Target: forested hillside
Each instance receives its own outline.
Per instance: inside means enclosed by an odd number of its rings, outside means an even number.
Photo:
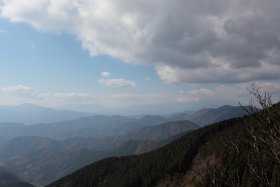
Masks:
[[[225,120],[229,119],[243,116],[247,114],[245,110],[240,106],[235,106],[226,105],[216,108],[205,108],[190,114],[186,114],[182,113],[176,116],[176,118],[185,120],[189,120],[201,126],[203,126],[219,122]]]
[[[280,104],[272,106],[264,105],[264,110],[259,112],[252,110],[252,114],[246,117],[233,119],[214,124],[192,132],[187,134],[162,148],[148,153],[137,156],[117,157],[109,158],[92,164],[80,170],[49,185],[48,187],[64,186],[62,187],[87,186],[173,186],[275,186],[280,186],[280,165],[279,158],[280,154],[279,127],[280,117],[279,112]]]

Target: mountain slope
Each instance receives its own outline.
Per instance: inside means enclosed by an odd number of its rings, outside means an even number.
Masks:
[[[23,179],[37,186],[45,185],[51,181],[66,175],[90,163],[103,158],[111,156],[115,156],[133,154],[136,149],[137,145],[136,143],[129,146],[127,143],[120,147],[113,150],[103,151],[97,151],[85,148],[82,146],[71,145],[66,145],[62,142],[47,138],[39,137],[18,137],[7,142],[7,143],[0,151],[0,161],[5,168],[9,168],[14,173],[15,173]]]
[[[5,168],[9,168],[13,172],[25,180],[35,185],[43,185],[68,174],[86,165],[98,160],[108,157],[134,154],[138,154],[153,150],[166,144],[172,140],[172,136],[184,132],[196,129],[199,126],[187,121],[180,121],[178,122],[171,122],[155,126],[149,126],[141,127],[138,131],[134,131],[125,135],[114,137],[108,137],[100,139],[81,137],[76,137],[60,141],[45,137],[31,136],[16,137],[8,141],[1,146],[0,147],[0,161]]]
[[[180,133],[197,129],[199,126],[190,121],[185,120],[183,121],[176,121],[170,122],[155,126],[146,126],[134,129],[134,130],[127,135],[129,139],[138,140],[150,140],[159,141],[170,137]]]
[[[50,187],[95,186],[159,186],[163,187],[172,186],[224,186],[227,184],[233,184],[230,186],[254,186],[263,185],[265,181],[262,181],[258,184],[252,173],[249,172],[249,167],[244,161],[244,156],[251,155],[252,148],[246,142],[251,139],[249,134],[247,124],[258,124],[253,120],[262,114],[258,113],[254,118],[248,117],[238,118],[225,121],[199,129],[187,134],[171,143],[157,150],[141,155],[137,156],[117,157],[105,159],[87,166],[47,186]],[[268,175],[268,179],[275,187],[280,185],[279,177],[280,171],[279,162],[268,160],[269,167],[265,171]],[[256,133],[262,133],[266,126],[257,126]],[[280,121],[279,116],[271,118],[278,124],[278,130]],[[280,112],[280,104],[277,104],[277,111]],[[252,155],[251,160],[261,155]],[[264,160],[260,160],[257,165],[263,164]],[[234,150],[237,145],[238,151]],[[235,146],[231,146],[233,141]],[[213,178],[215,183],[211,183]],[[277,142],[278,147],[280,142]]]
[[[224,106],[217,108],[214,109],[210,108],[203,109],[193,113],[185,115],[181,114],[180,117],[186,120],[189,120],[199,125],[203,126],[215,123],[221,121],[237,117],[241,117],[248,114],[246,112],[243,108],[239,106],[234,106],[224,105]]]
[[[72,187],[79,185],[87,187],[92,185],[97,186],[153,186],[162,178],[169,173],[184,170],[190,167],[190,163],[197,153],[200,146],[206,142],[210,135],[220,129],[216,127],[212,129],[208,128],[197,130],[192,133],[185,135],[172,143],[160,149],[138,156],[119,157],[106,159],[92,164],[72,174],[57,181],[48,187],[61,186],[67,186]],[[221,130],[226,127],[224,126]]]
[[[33,187],[32,185],[22,181],[17,177],[13,174],[10,174],[12,173],[6,171],[5,169],[1,168],[0,169],[0,187]]]
[[[191,131],[196,129],[200,127],[199,126],[189,121],[185,120],[183,121],[175,121],[153,126],[145,126],[137,128],[136,128],[129,132],[125,134],[119,136],[111,137],[106,137],[103,139],[99,139],[98,144],[99,142],[99,146],[95,146],[99,149],[103,149],[101,147],[106,150],[107,149],[111,149],[117,147],[121,145],[125,142],[131,140],[135,140],[141,142],[141,141],[150,142],[150,144],[158,143],[159,142],[170,138],[181,133]],[[136,153],[142,153],[146,151],[139,152],[139,151]],[[148,145],[146,146],[150,147],[154,146]]]

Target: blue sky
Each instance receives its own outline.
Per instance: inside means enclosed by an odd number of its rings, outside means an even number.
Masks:
[[[96,103],[107,106],[116,107],[169,103],[186,105],[186,109],[191,109],[197,106],[201,107],[228,104],[236,104],[240,101],[247,101],[249,97],[246,89],[252,82],[256,82],[264,89],[278,94],[280,73],[280,37],[279,33],[280,25],[277,20],[280,3],[273,1],[266,3],[259,1],[254,1],[241,6],[236,2],[225,3],[221,0],[217,0],[209,4],[201,1],[194,2],[177,0],[172,3],[162,0],[151,2],[116,0],[93,1],[87,0],[69,2],[62,0],[53,1],[37,0],[0,0],[0,105],[30,103],[54,107],[72,104],[87,104]]]
[[[40,92],[63,93],[85,93],[95,95],[106,95],[127,93],[134,94],[140,94],[173,93],[180,92],[183,87],[187,88],[190,86],[175,85],[171,84],[167,85],[159,79],[152,65],[138,64],[127,64],[119,59],[113,58],[108,55],[91,56],[87,50],[81,47],[81,42],[75,36],[65,33],[59,33],[41,32],[24,23],[13,23],[1,17],[0,22],[2,32],[0,35],[0,49],[2,52],[0,55],[1,62],[0,77],[2,89],[20,85],[40,90]],[[134,87],[117,87],[111,87],[98,84],[98,80],[102,79],[102,72],[108,72],[110,75],[106,78],[124,79],[133,81],[137,85]],[[11,102],[11,104],[19,104],[27,102],[24,97],[22,100],[16,103]],[[90,99],[88,103],[96,103],[95,99]],[[69,103],[73,103],[70,99]]]
[[[81,90],[90,91],[96,91],[96,89],[102,93],[103,86],[98,85],[96,81],[100,78],[100,73],[104,71],[110,72],[114,77],[131,78],[139,83],[144,82],[146,78],[157,78],[156,74],[151,66],[139,65],[133,65],[129,66],[116,59],[109,57],[111,56],[102,55],[94,57],[90,56],[88,52],[81,47],[81,43],[73,35],[62,33],[57,33],[39,32],[33,29],[29,26],[25,24],[15,24],[1,18],[1,29],[6,31],[0,35],[1,39],[0,49],[4,52],[1,55],[1,78],[3,86],[15,85],[19,84],[30,85],[42,90],[53,91],[57,91],[61,90],[62,84],[65,91]]]

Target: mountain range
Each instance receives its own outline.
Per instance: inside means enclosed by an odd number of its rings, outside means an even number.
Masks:
[[[128,132],[137,127],[148,125],[156,125],[169,121],[162,117],[149,115],[138,118],[122,116],[115,116],[93,115],[95,116],[84,117],[73,120],[62,121],[53,123],[45,124],[26,125],[18,123],[0,123],[0,137],[5,138],[11,138],[19,136],[39,136],[52,138],[57,139],[66,139],[74,137],[93,137],[97,138],[109,136],[115,136],[127,133]]]
[[[0,123],[0,166],[4,167],[26,181],[37,186],[41,186],[47,184],[76,170],[91,163],[107,157],[118,156],[141,154],[154,150],[167,144],[182,136],[186,133],[197,129],[211,119],[218,121],[222,119],[234,117],[238,114],[242,115],[245,113],[237,113],[241,109],[237,107],[226,106],[216,109],[205,109],[206,112],[182,113],[178,115],[169,116],[149,115],[123,116],[115,115],[111,116],[99,115],[93,115],[70,120],[62,121],[51,123],[44,123],[31,125],[27,125],[20,123]],[[205,119],[197,122],[199,122],[200,126],[186,119],[188,117],[194,121],[197,119]]]
[[[247,115],[247,113],[243,106],[233,106],[226,105],[216,108],[205,108],[192,113],[182,113],[175,116],[175,119],[188,120],[193,122],[201,126],[209,125],[224,120],[233,118]],[[244,107],[247,108],[249,107]]]
[[[90,113],[83,112],[79,112],[67,110],[57,110],[46,107],[39,106],[30,104],[21,104],[23,105],[19,105],[11,106],[13,105],[6,106],[2,105],[1,107],[0,105],[0,123],[6,122],[21,123],[27,124],[27,125],[43,123],[50,123],[67,120],[71,120],[91,115]]]
[[[99,114],[112,115],[127,115],[131,116],[136,115],[143,115],[147,114],[156,115],[168,115],[173,113],[177,113],[181,111],[184,111],[187,105],[187,103],[181,102],[175,102],[177,103],[169,102],[163,102],[165,103],[145,104],[137,105],[121,107],[122,108],[105,106],[95,103],[89,104],[85,104],[77,103],[61,106],[56,107],[56,109],[61,110],[70,110],[83,112]]]
[[[172,138],[180,133],[190,131],[191,131],[200,127],[189,121],[180,121],[165,123],[160,125],[139,127],[126,134],[113,137],[106,137],[99,139],[88,137],[76,137],[63,140],[57,140],[45,137],[35,136],[21,136],[8,140],[0,146],[0,159],[2,167],[8,168],[15,174],[37,186],[41,186],[70,173],[84,166],[93,162],[107,157],[136,154],[147,152],[171,142]],[[148,119],[152,119],[150,115]]]
[[[79,118],[97,115],[103,116],[98,112],[93,112],[96,110],[85,110],[90,112],[78,112],[80,107],[75,108],[73,104],[73,107],[59,107],[56,109],[30,104],[23,104],[19,105],[0,106],[0,123],[22,123],[27,125],[44,123],[45,124],[58,122],[63,121],[75,120]],[[234,117],[244,115],[244,110],[239,106],[232,106],[227,105],[217,108],[205,108],[195,112],[186,112],[173,115],[171,120],[177,121],[178,120],[189,120],[201,125],[209,124]],[[151,115],[152,113],[148,111],[137,112],[138,109],[133,107],[128,109],[128,111],[123,113],[127,116],[129,115],[136,114],[140,116],[160,116],[155,114]],[[102,109],[105,106],[101,106],[94,104],[94,107]],[[161,108],[167,108],[165,107],[151,107],[156,111]],[[113,116],[107,113],[118,113],[116,112],[105,112],[108,114],[105,116]],[[138,106],[141,108],[148,108],[143,106]],[[148,115],[143,115],[143,113],[150,114]],[[85,106],[91,107],[90,104]],[[180,110],[183,110],[183,106],[182,106]],[[119,108],[114,110],[119,111]],[[65,110],[70,108],[72,110]],[[136,112],[130,112],[134,110]],[[161,123],[166,122],[165,120]]]
[[[48,187],[101,186],[131,186],[138,187],[142,186],[146,187],[151,186],[163,187],[184,186],[265,186],[269,184],[276,187],[280,185],[280,177],[279,179],[280,167],[277,158],[279,158],[279,154],[275,152],[268,152],[279,150],[279,138],[277,143],[269,140],[277,140],[279,133],[280,103],[270,108],[257,113],[253,113],[249,116],[235,118],[210,125],[188,133],[163,147],[145,154],[137,155],[107,158],[91,164],[69,175],[58,180],[47,186]],[[269,116],[270,122],[262,120]],[[259,142],[256,137],[262,137]],[[268,124],[272,125],[267,128]],[[276,132],[277,136],[273,136]],[[270,134],[272,136],[266,137]],[[265,141],[262,141],[264,137]]]

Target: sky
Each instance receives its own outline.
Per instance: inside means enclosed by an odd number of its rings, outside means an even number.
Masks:
[[[141,105],[147,106],[167,103],[173,106],[180,106],[184,105],[186,110],[202,107],[209,107],[248,101],[250,97],[247,89],[254,82],[264,90],[269,91],[278,99],[280,87],[280,0],[233,0],[229,1],[219,0],[208,1],[204,0],[175,0],[171,1],[163,0],[71,0],[0,0],[0,105],[13,105],[28,103],[52,107],[64,106],[78,104],[96,104],[108,107],[120,108]]]

